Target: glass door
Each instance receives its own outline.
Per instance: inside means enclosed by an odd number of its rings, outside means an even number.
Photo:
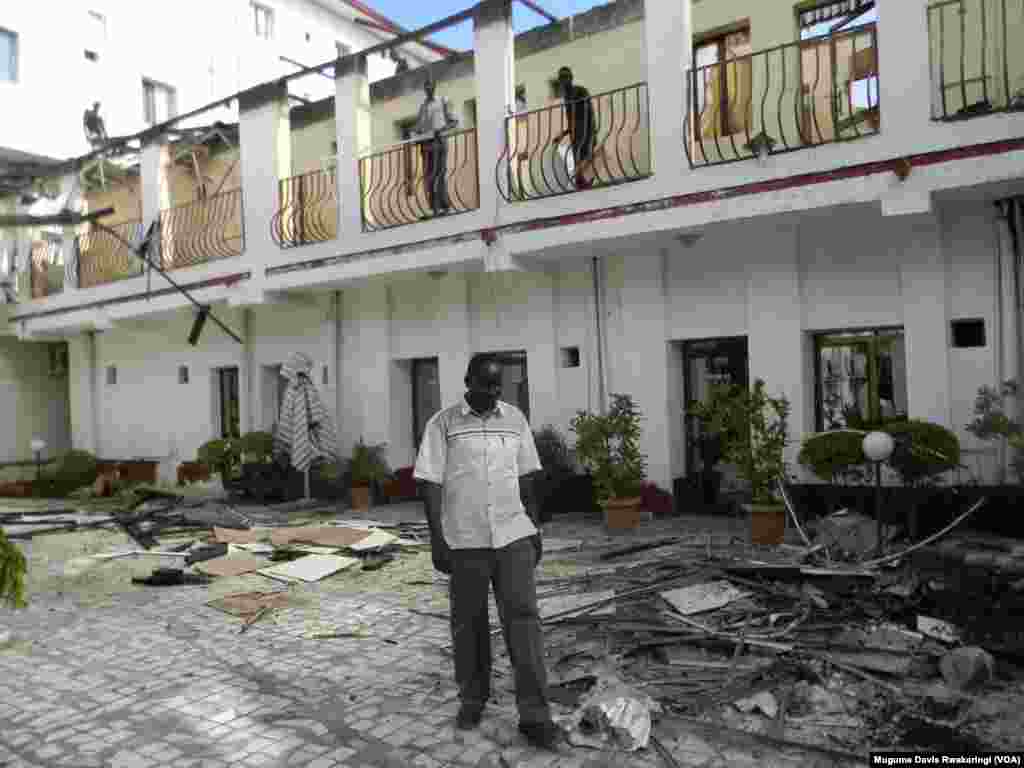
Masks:
[[[438,358],[422,358],[412,360],[414,446],[417,453],[427,423],[432,416],[441,409],[441,400]]]

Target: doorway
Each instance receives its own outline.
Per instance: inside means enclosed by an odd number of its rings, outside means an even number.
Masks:
[[[237,366],[217,368],[217,374],[216,378],[218,397],[218,416],[220,437],[226,439],[240,437],[240,407],[239,384],[239,370]]]
[[[707,440],[702,423],[692,412],[692,404],[707,401],[711,386],[718,384],[734,384],[747,387],[749,379],[749,367],[748,344],[746,337],[724,337],[685,342],[683,348],[685,420],[684,426],[686,475],[702,487],[705,503],[714,504],[717,500],[722,474],[714,471],[718,460],[718,448]]]
[[[417,455],[426,425],[430,418],[441,409],[441,398],[438,357],[431,358],[420,358],[412,360],[411,374],[412,378],[413,441],[414,451]]]

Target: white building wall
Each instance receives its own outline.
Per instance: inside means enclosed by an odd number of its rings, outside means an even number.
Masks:
[[[38,436],[47,442],[45,457],[53,457],[71,448],[68,399],[68,379],[51,377],[49,373],[49,359],[48,344],[25,342],[9,336],[0,336],[0,457],[0,461],[28,460],[34,458],[30,446],[30,441]]]

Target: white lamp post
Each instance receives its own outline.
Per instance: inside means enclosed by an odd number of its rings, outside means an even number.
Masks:
[[[34,437],[29,444],[34,455],[37,466],[37,482],[40,478],[41,474],[41,456],[46,447],[46,442],[40,438]]]
[[[873,463],[875,468],[875,511],[877,531],[877,551],[880,556],[883,551],[883,532],[881,510],[882,505],[881,498],[881,464],[890,458],[894,448],[893,438],[886,432],[874,431],[867,434],[862,441],[862,450],[867,459]]]

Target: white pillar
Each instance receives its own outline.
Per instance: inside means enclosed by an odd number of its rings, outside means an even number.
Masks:
[[[791,410],[788,422],[788,437],[791,442],[786,452],[786,459],[794,469],[800,441],[813,423],[813,404],[809,379],[808,343],[802,328],[802,302],[799,274],[799,259],[798,224],[794,220],[782,217],[772,217],[771,222],[756,222],[752,242],[758,242],[758,257],[748,262],[748,343],[750,386],[759,378],[765,381],[767,395],[774,397],[782,395],[788,399]]]
[[[291,174],[291,143],[287,91],[284,84],[272,83],[262,87],[239,100],[239,133],[243,215],[245,238],[245,256],[253,265],[254,288],[264,279],[263,267],[279,249],[271,236],[270,222],[279,208],[279,181]]]
[[[78,289],[78,274],[77,263],[75,259],[75,242],[77,231],[77,225],[62,227],[63,238],[61,246],[63,261],[65,266],[64,287],[64,292],[71,292]],[[65,203],[65,208],[80,214],[82,210],[82,202],[81,185],[77,171],[61,177],[61,195],[66,196]]]
[[[692,0],[650,2],[644,3],[644,40],[645,44],[652,157],[652,168],[655,174],[674,179],[688,171],[684,145],[685,133],[684,122],[688,92],[686,71],[691,65],[692,36],[691,15]]]
[[[922,134],[928,131],[932,112],[931,97],[933,90],[929,60],[929,37],[927,13],[928,0],[901,0],[878,4],[878,30],[879,102],[881,106],[881,129],[887,145],[895,155],[910,154],[920,148]]]
[[[894,253],[900,254],[900,272],[904,318],[909,416],[954,428],[951,420],[949,342],[950,296],[947,284],[947,266],[942,244],[940,221],[934,214],[903,217],[899,223],[904,225],[893,231],[900,233],[888,238]]]
[[[438,363],[442,408],[459,401],[465,391],[465,373],[471,356],[476,350],[473,340],[476,314],[470,305],[469,273],[454,273],[431,280],[439,293],[442,303],[446,308],[438,330],[438,338],[444,342],[439,347]]]
[[[342,456],[350,455],[352,447],[362,436],[368,445],[389,441],[391,422],[390,371],[391,366],[390,321],[386,287],[382,281],[375,281],[343,292],[343,325],[345,332],[342,348],[342,367],[357,374],[341,377],[343,413],[339,419],[346,425],[341,435]]]
[[[170,186],[168,182],[168,174],[171,163],[169,146],[160,142],[143,146],[140,159],[140,190],[142,213],[142,229],[144,234],[158,218],[162,210],[171,207]],[[157,263],[173,260],[173,253],[163,253],[159,247],[162,241],[152,243],[148,255],[149,260]]]
[[[479,158],[499,158],[504,150],[507,139],[506,122],[509,107],[514,104],[515,69],[514,50],[514,37],[511,12],[511,0],[486,0],[478,5],[474,19],[475,89],[477,104],[477,149]],[[486,172],[486,165],[481,164],[479,183],[480,211],[488,216],[496,216],[499,196],[495,174]]]
[[[337,192],[339,201],[339,237],[352,236],[362,231],[362,193],[360,175],[360,155],[370,148],[372,139],[369,84],[366,59],[362,55],[342,60],[336,69],[335,117],[338,152]]]
[[[72,448],[79,450],[84,450],[96,454],[98,449],[96,379],[95,339],[93,334],[85,333],[69,339],[69,400],[71,415],[71,428]]]

